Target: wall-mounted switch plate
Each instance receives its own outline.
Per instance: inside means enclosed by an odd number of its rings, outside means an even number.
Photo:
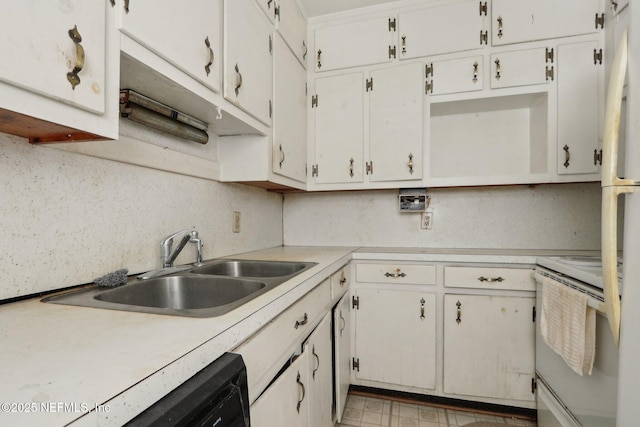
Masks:
[[[233,226],[232,228],[234,233],[240,233],[241,227],[240,229],[241,221],[241,213],[238,211],[234,211],[233,214]]]

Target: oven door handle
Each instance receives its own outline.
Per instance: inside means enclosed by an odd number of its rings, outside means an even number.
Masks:
[[[602,315],[606,316],[606,312],[605,303],[597,299],[590,297],[587,301],[587,305],[595,310]],[[535,271],[535,279],[538,284],[543,285],[543,280],[545,276]]]

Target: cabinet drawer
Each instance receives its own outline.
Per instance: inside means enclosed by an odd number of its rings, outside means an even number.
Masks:
[[[444,283],[446,287],[472,288],[531,291],[535,291],[535,282],[532,275],[533,269],[524,269],[493,267],[470,267],[453,266],[444,268]]]
[[[431,285],[436,285],[436,267],[432,265],[406,264],[356,264],[356,280],[360,282],[387,283],[414,284]]]
[[[552,49],[548,48],[537,48],[518,51],[507,52],[492,54],[490,58],[492,74],[491,75],[491,89],[499,88],[543,84],[547,84],[552,82],[554,78],[554,66],[551,54]]]
[[[343,294],[348,290],[350,282],[350,278],[351,266],[347,265],[340,270],[335,273],[331,276],[331,291],[332,301],[336,301],[340,299]]]
[[[287,352],[296,341],[307,336],[311,332],[313,325],[323,311],[327,310],[330,303],[330,280],[327,279],[297,302],[278,316],[233,351],[242,354],[247,370],[249,393],[250,401],[253,401],[268,384],[275,374],[279,366],[288,356]]]

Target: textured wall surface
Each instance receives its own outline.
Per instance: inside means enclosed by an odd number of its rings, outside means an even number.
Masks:
[[[431,204],[434,214],[432,231],[420,229],[420,214],[402,214],[398,212],[397,191],[375,191],[299,194],[290,194],[285,197],[284,212],[284,241],[286,245],[338,245],[447,248],[577,249],[598,250],[600,243],[600,188],[598,183],[583,184],[558,184],[552,185],[433,189],[428,191],[432,197]]]
[[[32,146],[23,138],[0,134],[0,221],[2,232],[0,240],[0,299],[8,298],[90,282],[95,278],[121,268],[127,268],[131,274],[160,267],[160,241],[162,237],[192,225],[196,226],[203,241],[205,259],[282,245],[282,195],[240,185],[220,183],[66,152],[45,146]],[[175,263],[192,262],[195,258],[194,245],[189,244]],[[232,211],[241,211],[241,233],[232,233]]]

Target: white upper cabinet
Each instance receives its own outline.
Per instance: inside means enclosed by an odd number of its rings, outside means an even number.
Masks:
[[[306,182],[307,132],[307,121],[306,72],[279,35],[276,35],[274,46],[274,59],[276,71],[274,76],[273,159],[272,169],[274,173],[302,182]]]
[[[369,130],[370,166],[368,171],[370,181],[420,180],[423,172],[423,109],[424,99],[423,66],[419,63],[405,65],[371,71],[367,89],[370,94],[369,103]]]
[[[178,2],[164,2],[160,5],[155,0],[134,0],[128,2],[128,6],[122,10],[122,32],[214,91],[219,92],[221,83],[222,45],[222,0],[190,0]]]
[[[0,62],[0,80],[20,88],[99,114],[105,112],[106,73],[105,68],[106,38],[105,26],[106,18],[106,2],[102,0],[73,0],[62,2],[49,2],[41,0],[11,2],[4,4],[0,20],[2,35],[0,39],[0,52],[3,58]]]
[[[601,62],[594,60],[594,53],[599,50],[597,41],[587,41],[585,42],[563,44],[558,46],[558,114],[557,174],[597,173],[598,169],[597,160],[599,134],[600,136],[599,121],[602,104],[599,100],[599,83],[601,70],[603,66]],[[597,157],[594,161],[594,150]]]
[[[399,14],[399,35],[398,58],[407,59],[462,51],[480,48],[487,44],[484,27],[486,8],[482,8],[483,3],[476,0],[469,0],[457,3],[440,5],[423,9],[406,12]]]
[[[278,6],[278,31],[292,51],[301,63],[306,69],[306,60],[309,51],[307,37],[307,24],[306,19],[302,14],[294,0],[280,0]]]
[[[500,88],[531,85],[546,84],[551,82],[555,79],[554,52],[553,48],[536,48],[492,54],[490,57],[491,69],[491,88]]]
[[[492,11],[491,38],[493,45],[501,45],[593,33],[598,31],[603,27],[604,17],[601,25],[599,19],[604,11],[600,5],[600,0],[564,0],[560,2],[552,0],[493,0],[491,7]]]
[[[265,124],[270,125],[271,121],[273,80],[272,46],[273,42],[273,27],[254,0],[225,0],[226,23],[225,28],[224,97]]]
[[[314,60],[316,72],[326,71],[394,61],[396,54],[396,17],[382,17],[368,20],[316,29],[314,33],[315,37]]]
[[[315,83],[315,94],[312,98],[312,115],[315,127],[314,143],[315,155],[315,163],[311,170],[316,183],[362,183],[364,178],[364,76],[363,72],[359,72],[330,77],[316,78]]]

